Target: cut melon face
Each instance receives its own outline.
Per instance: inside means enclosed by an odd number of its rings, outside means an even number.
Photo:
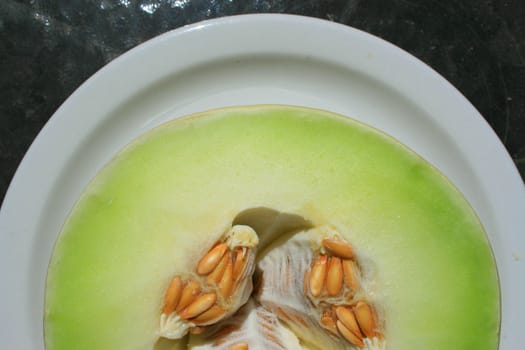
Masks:
[[[198,262],[233,224],[250,224],[258,234],[260,252],[279,246],[279,240],[288,235],[314,227],[334,226],[343,239],[352,243],[361,264],[371,278],[369,290],[381,310],[382,336],[388,349],[478,349],[497,350],[499,326],[499,292],[496,268],[489,244],[477,217],[461,194],[432,166],[390,137],[350,119],[322,111],[287,106],[254,106],[211,111],[174,121],[152,130],[127,146],[90,183],[70,215],[56,244],[48,272],[45,309],[45,341],[47,350],[78,349],[115,350],[186,349],[188,339],[168,340],[160,336],[160,321],[166,291],[174,276],[185,276],[195,270]]]

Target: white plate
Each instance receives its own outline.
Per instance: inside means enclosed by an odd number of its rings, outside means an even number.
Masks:
[[[0,349],[43,349],[43,299],[46,270],[54,242],[69,211],[88,182],[115,153],[132,139],[160,123],[189,113],[225,106],[269,103],[308,106],[332,111],[353,117],[392,135],[424,157],[445,173],[470,201],[485,227],[494,250],[501,279],[503,316],[501,350],[519,349],[525,344],[525,333],[522,328],[525,323],[525,269],[523,260],[525,251],[525,190],[516,168],[495,134],[469,102],[444,79],[421,62],[398,48],[366,33],[345,26],[310,18],[281,15],[252,15],[225,18],[195,24],[165,34],[137,47],[109,64],[82,85],[59,109],[37,137],[20,166],[7,193],[0,215],[0,269],[2,285],[0,300]]]

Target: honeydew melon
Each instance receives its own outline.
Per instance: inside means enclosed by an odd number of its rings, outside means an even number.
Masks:
[[[158,328],[164,293],[173,276],[194,268],[196,262],[232,224],[238,214],[262,207],[296,215],[315,225],[334,225],[373,267],[375,288],[382,303],[385,324],[384,335],[388,349],[496,350],[498,345],[499,325],[499,291],[496,268],[488,240],[473,210],[458,191],[439,171],[394,139],[356,121],[324,111],[285,106],[252,106],[209,111],[170,122],[151,131],[129,144],[92,180],[71,212],[55,246],[47,277],[44,325],[46,350],[79,349],[113,350],[186,349],[186,340],[168,341],[159,337]],[[270,244],[280,235],[256,228],[262,244]]]

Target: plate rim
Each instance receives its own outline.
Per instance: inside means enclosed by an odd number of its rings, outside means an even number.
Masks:
[[[357,29],[341,24],[311,17],[282,14],[251,14],[223,17],[199,22],[175,29],[149,40],[118,57],[103,67],[76,89],[56,111],[39,133],[29,148],[18,167],[9,186],[0,209],[0,237],[2,256],[3,262],[0,269],[3,275],[9,276],[9,270],[6,263],[16,263],[16,259],[7,255],[16,253],[16,251],[8,252],[7,247],[15,234],[23,233],[27,225],[17,224],[15,211],[23,207],[24,200],[19,196],[32,172],[46,165],[42,160],[36,159],[53,145],[52,139],[60,130],[60,125],[71,125],[73,121],[70,115],[78,103],[90,95],[90,90],[94,89],[109,76],[118,74],[131,62],[139,60],[141,56],[152,55],[150,50],[187,36],[198,36],[217,29],[249,25],[254,26],[271,23],[276,23],[316,28],[327,33],[351,36],[365,42],[371,42],[402,61],[408,62],[425,74],[425,79],[429,79],[444,91],[446,99],[453,99],[462,106],[465,113],[463,124],[474,125],[477,132],[482,135],[496,156],[497,165],[502,173],[500,179],[506,179],[502,188],[516,207],[506,216],[511,219],[510,224],[524,224],[525,220],[518,215],[525,212],[525,189],[518,171],[500,140],[487,122],[469,101],[453,86],[429,66],[405,51],[382,39]],[[511,309],[503,309],[502,334],[500,338],[500,349],[513,348],[512,344],[518,344],[519,339],[525,339],[518,331],[519,320],[525,321],[525,317],[516,316]],[[507,233],[511,234],[510,243],[516,243],[518,257],[504,257],[505,265],[498,265],[498,269],[513,265],[516,271],[524,271],[521,253],[525,252],[523,239],[519,238],[517,229],[509,227]],[[513,324],[507,323],[507,314],[512,316]],[[525,291],[525,284],[520,284],[518,290]],[[43,191],[36,194],[45,196],[47,192]],[[18,279],[12,279],[20,283],[25,281]],[[497,181],[488,185],[497,186]],[[5,329],[1,335],[8,335]],[[4,318],[1,325],[7,324]],[[523,302],[520,308],[525,309]],[[81,127],[85,125],[81,123],[77,127]],[[158,77],[152,76],[152,81]],[[6,306],[3,301],[2,309]],[[511,296],[518,295],[514,292]]]

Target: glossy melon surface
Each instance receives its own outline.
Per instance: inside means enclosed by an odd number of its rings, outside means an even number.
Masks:
[[[46,349],[141,350],[160,348],[165,341],[158,342],[158,321],[165,290],[173,275],[191,269],[199,258],[230,224],[237,214],[249,208],[264,207],[303,216],[317,225],[332,224],[374,265],[377,287],[384,307],[386,348],[393,350],[424,349],[497,350],[499,325],[499,292],[496,268],[490,247],[477,217],[461,194],[435,169],[418,156],[388,136],[355,121],[323,111],[283,106],[254,106],[210,111],[162,125],[132,142],[101,170],[88,186],[71,213],[56,244],[49,268],[46,293],[45,320]],[[181,340],[173,346],[183,348],[186,340]]]

